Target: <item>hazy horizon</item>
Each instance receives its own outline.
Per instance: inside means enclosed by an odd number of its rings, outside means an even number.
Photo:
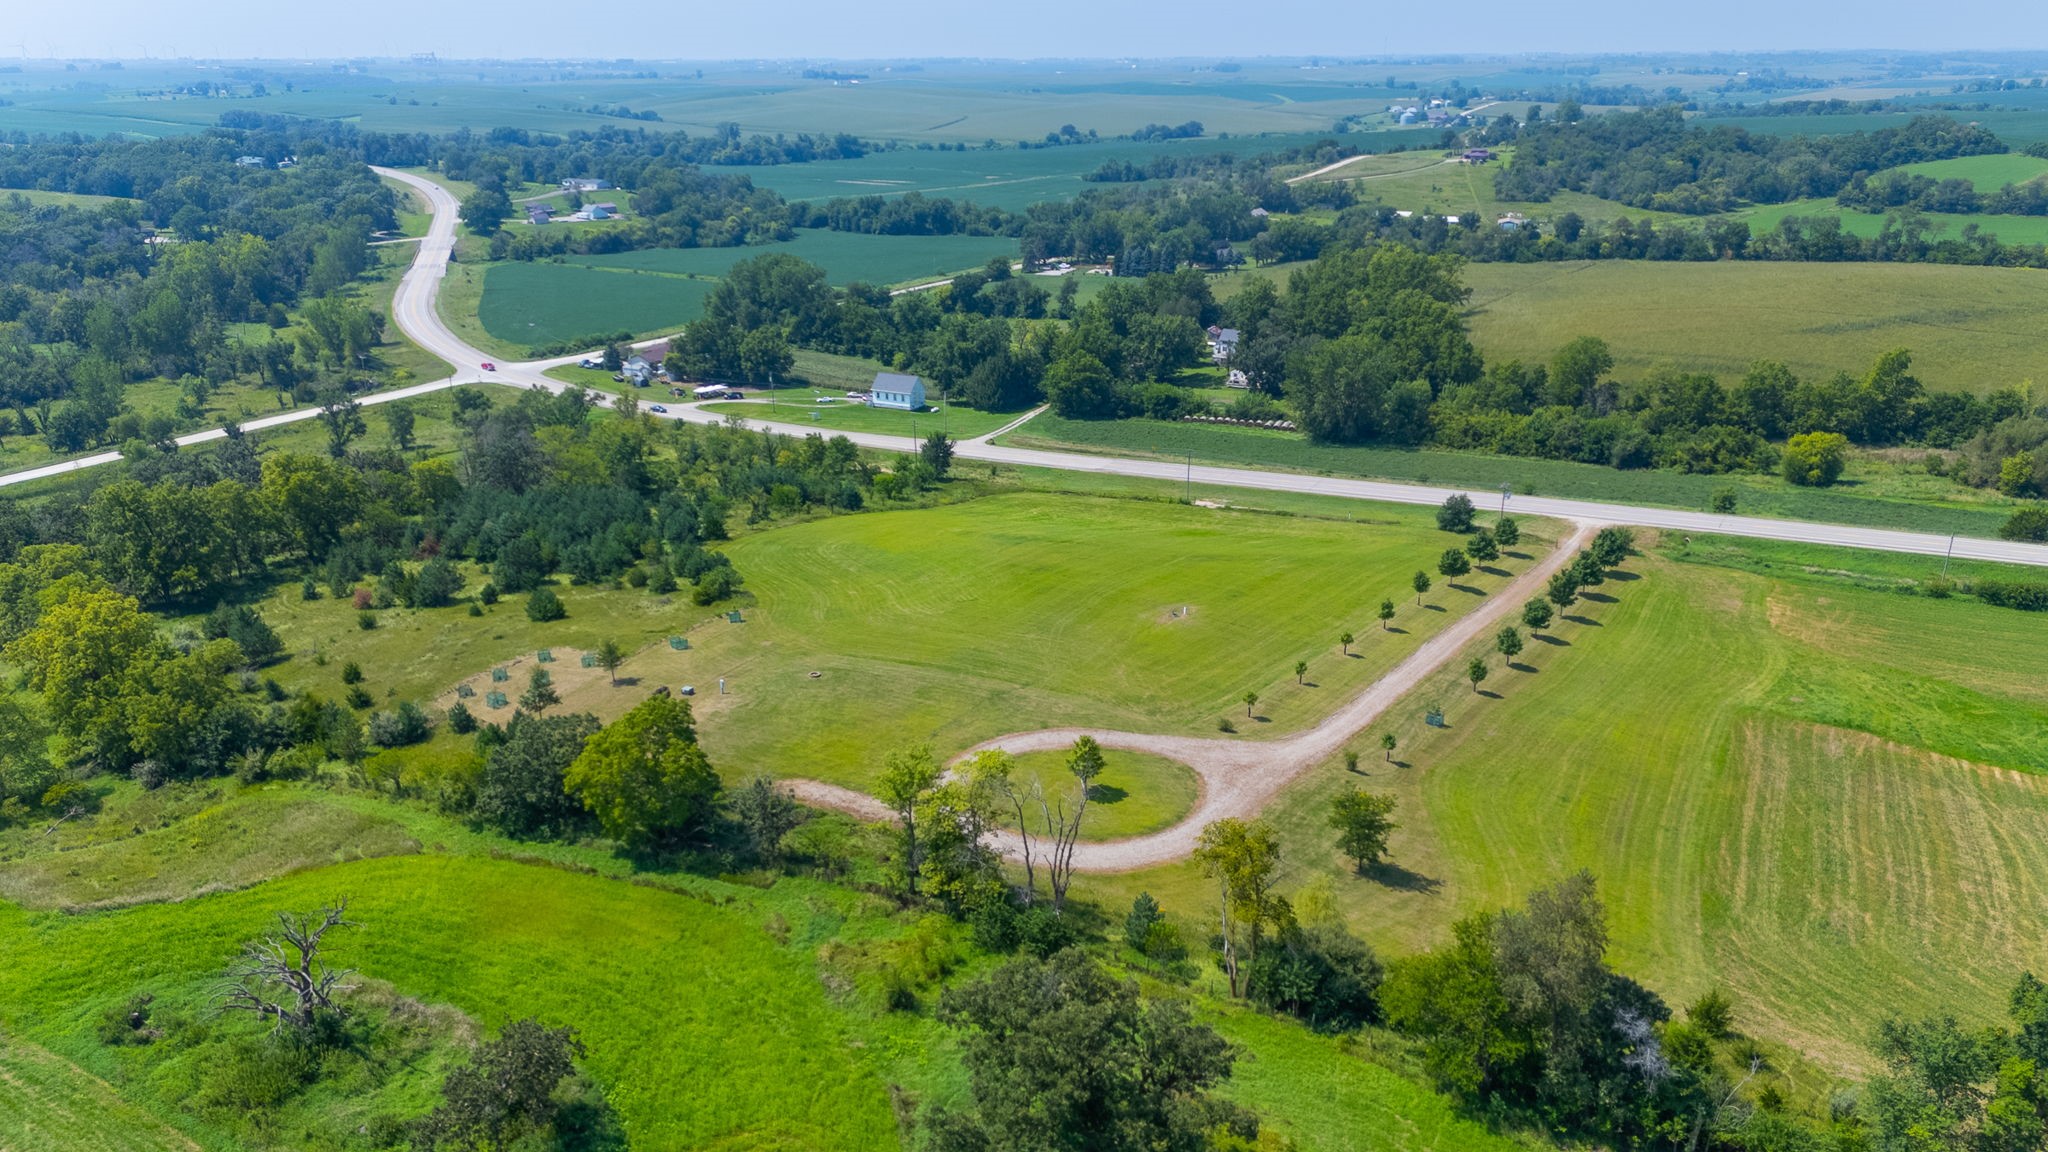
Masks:
[[[90,0],[79,7],[23,5],[0,31],[0,58],[313,59],[396,57],[431,52],[448,59],[619,59],[713,61],[765,59],[1131,59],[1341,56],[1856,51],[2013,53],[2048,48],[2048,6],[1965,0],[1943,6],[1938,29],[1928,29],[1925,6],[1882,0],[1852,9],[1733,0],[1712,10],[1647,13],[1629,0],[1595,0],[1575,7],[1569,19],[1496,0],[1481,0],[1436,13],[1426,9],[1368,13],[1322,0],[1280,0],[1255,7],[1199,0],[1159,8],[1045,0],[1018,17],[929,0],[892,0],[860,7],[803,0],[778,5],[769,29],[752,9],[702,8],[682,12],[653,0],[613,0],[600,9],[506,0],[488,6],[417,7],[392,0],[367,0],[311,19],[305,9],[255,0]],[[1843,41],[1939,39],[1932,47],[1854,48]]]

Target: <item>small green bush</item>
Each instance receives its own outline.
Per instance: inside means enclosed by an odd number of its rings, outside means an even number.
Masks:
[[[368,631],[376,629],[378,625],[376,616],[371,611],[363,611],[358,614],[357,623],[360,630]]]
[[[566,609],[560,598],[547,586],[538,587],[529,595],[525,608],[526,615],[533,622],[549,622],[562,619],[566,616]]]
[[[353,685],[361,683],[364,678],[360,665],[354,661],[348,661],[343,666],[341,673],[341,679],[344,685]]]
[[[370,708],[373,700],[369,692],[360,685],[349,687],[345,697],[349,706],[358,711]]]

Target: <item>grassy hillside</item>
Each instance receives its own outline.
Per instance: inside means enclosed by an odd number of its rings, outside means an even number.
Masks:
[[[141,793],[124,784],[100,811],[64,829],[69,852],[9,831],[0,881],[52,857],[79,859],[80,843],[140,841],[164,869],[187,872],[212,850],[178,835],[195,817],[224,816],[262,827],[264,810],[280,805],[375,811],[434,846],[429,853],[277,872],[233,893],[107,912],[65,916],[0,907],[0,1017],[9,1033],[0,1043],[0,1136],[9,1148],[155,1150],[334,1147],[317,1133],[354,1129],[424,1112],[448,1053],[436,1048],[399,1067],[366,1068],[300,1092],[275,1112],[276,1129],[255,1141],[208,1090],[194,1041],[112,1048],[93,1038],[94,1022],[139,993],[154,995],[153,1019],[208,1020],[201,1047],[238,1026],[206,1013],[209,985],[240,941],[263,929],[273,911],[349,896],[355,928],[336,938],[332,956],[357,969],[366,1011],[398,1027],[433,1020],[464,1036],[528,1015],[576,1027],[591,1051],[585,1066],[605,1091],[633,1147],[738,1149],[901,1148],[901,1125],[927,1105],[957,1100],[964,1082],[951,1038],[930,1016],[934,979],[979,971],[962,929],[844,887],[801,878],[750,876],[745,883],[633,871],[601,850],[559,845],[510,845],[417,809],[330,787],[212,783]],[[1214,998],[1216,981],[1205,976],[1183,994],[1241,1050],[1231,1097],[1258,1110],[1304,1152],[1509,1152],[1522,1145],[1490,1133],[1401,1070],[1403,1045],[1380,1036],[1378,1053],[1351,1040],[1318,1036]],[[914,972],[921,1006],[909,1012],[884,1008],[881,971],[892,965]],[[132,834],[131,821],[163,822],[164,833]],[[307,847],[337,850],[342,842],[308,835]]]
[[[1717,985],[1736,995],[1740,1022],[1837,1068],[1861,1067],[1867,1033],[1882,1013],[1948,1010],[1988,1021],[2018,971],[2048,962],[2026,913],[2048,890],[2048,759],[2035,735],[2048,723],[2048,692],[2028,673],[2048,622],[2032,614],[1881,590],[1911,558],[1874,564],[1837,550],[1702,541],[1641,557],[1521,655],[1522,669],[1496,671],[1476,697],[1452,667],[1398,708],[1396,766],[1367,755],[1362,779],[1332,763],[1296,787],[1268,814],[1283,835],[1293,884],[1331,872],[1355,927],[1396,953],[1438,942],[1455,916],[1507,903],[1529,886],[1584,866],[1599,876],[1614,928],[1613,959],[1676,1002]],[[1391,866],[1355,879],[1321,823],[1328,796],[1353,782],[1400,797]],[[1148,888],[1181,910],[1205,909],[1214,894],[1190,868],[1088,881],[1106,899]],[[1448,727],[1427,728],[1420,714],[1431,701],[1446,707]]]
[[[2037,270],[1914,265],[1733,262],[1698,264],[1615,261],[1556,264],[1472,264],[1464,274],[1473,291],[1470,316],[1474,341],[1490,359],[1546,360],[1562,343],[1582,334],[1607,339],[1625,375],[1661,364],[1738,376],[1756,358],[1782,359],[1802,375],[1828,375],[1843,369],[1861,373],[1880,352],[1903,345],[1915,353],[1915,372],[1932,387],[1983,392],[2029,379],[2048,379],[2048,357],[2036,335],[2035,318],[2048,308],[2048,274]]]

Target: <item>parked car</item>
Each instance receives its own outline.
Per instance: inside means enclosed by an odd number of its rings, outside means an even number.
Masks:
[[[665,414],[669,411],[665,406],[658,404],[650,406],[650,411],[657,414]]]
[[[858,401],[864,401],[868,399],[868,394],[857,391],[850,391],[845,394],[846,399]]]
[[[747,398],[745,392],[735,389],[729,390],[725,393],[725,399],[730,400],[743,400]]]
[[[486,372],[495,372],[496,370],[495,363],[486,361],[481,364],[481,369]]]
[[[578,361],[578,367],[585,369],[595,369],[600,367],[600,363],[587,357]]]

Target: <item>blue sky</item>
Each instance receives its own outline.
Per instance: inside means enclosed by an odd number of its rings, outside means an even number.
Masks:
[[[1949,0],[1937,6],[1903,0],[1863,0],[1858,4],[1736,0],[1707,5],[1646,4],[1638,0],[1587,0],[1562,6],[1503,0],[1435,4],[1361,4],[1351,0],[1152,0],[1037,0],[1009,6],[974,0],[769,0],[765,3],[708,3],[670,0],[440,0],[351,0],[347,3],[310,3],[305,0],[12,0],[0,25],[0,56],[66,56],[335,57],[435,51],[446,58],[564,56],[711,59],[733,58],[963,56],[1038,57],[1183,56],[1840,48],[2048,48],[2048,5],[2035,0]]]

